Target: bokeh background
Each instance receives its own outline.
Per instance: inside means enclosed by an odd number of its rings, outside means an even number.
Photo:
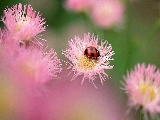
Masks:
[[[81,80],[77,80],[73,82],[70,82],[69,78],[66,80],[63,79],[55,84],[50,86],[52,91],[55,91],[50,93],[52,97],[44,104],[49,104],[46,106],[53,106],[45,109],[49,110],[50,115],[44,115],[41,119],[46,119],[44,116],[47,116],[47,119],[59,120],[106,120],[106,112],[113,116],[117,115],[119,117],[107,118],[110,120],[133,120],[137,119],[139,115],[133,110],[126,118],[125,115],[125,111],[127,111],[127,97],[124,92],[121,88],[124,86],[120,83],[123,81],[123,76],[125,76],[127,72],[134,68],[137,63],[153,64],[160,68],[160,46],[160,0],[120,0],[124,5],[124,18],[123,25],[119,28],[109,28],[105,29],[100,27],[93,22],[89,15],[83,12],[76,12],[73,10],[69,10],[64,7],[65,0],[0,0],[0,16],[3,16],[3,10],[8,7],[12,6],[19,3],[26,4],[31,4],[34,10],[41,13],[43,18],[45,18],[47,26],[46,32],[43,32],[43,38],[47,40],[46,46],[52,48],[56,51],[59,58],[63,60],[67,60],[62,54],[62,50],[68,49],[68,40],[72,39],[76,36],[80,36],[80,38],[83,38],[84,33],[93,33],[103,40],[108,40],[108,43],[112,45],[115,55],[113,56],[114,60],[109,64],[114,65],[114,69],[110,70],[105,70],[111,78],[107,80],[103,86],[98,83],[96,83],[99,89],[95,89],[93,85],[88,87],[88,80],[84,85],[80,85]],[[24,99],[24,101],[26,96],[23,96],[23,98],[16,97],[16,98],[10,95],[10,90],[2,86],[6,86],[6,84],[1,84],[0,91],[1,96],[5,96],[7,91],[7,97],[2,100],[0,99],[0,111],[2,111],[3,118],[4,118],[14,111],[13,108],[17,109],[17,107],[14,103],[15,102],[20,99]],[[14,99],[13,105],[9,100],[10,105],[4,105],[8,99]],[[114,105],[109,107],[103,107],[107,104],[112,102],[112,100]],[[54,112],[54,115],[52,117],[52,111],[62,111],[63,108],[63,112],[61,114],[58,112]],[[30,113],[30,109],[26,107],[28,115],[28,117]],[[35,118],[39,115],[37,111],[37,116],[26,118],[28,119]],[[3,28],[4,24],[0,21],[0,27]],[[66,99],[71,102],[67,103],[62,101]],[[102,96],[98,98],[99,97],[94,98],[97,94]],[[89,110],[89,116],[84,116]],[[84,110],[83,106],[87,106],[90,103],[88,107]],[[61,74],[61,76],[65,76],[67,74]],[[35,97],[30,101],[34,101]],[[91,104],[101,104],[99,105],[93,105]],[[17,113],[13,113],[13,117]],[[63,66],[65,70],[65,63]],[[58,96],[59,93],[62,97]],[[101,111],[105,112],[100,114]],[[19,94],[18,92],[13,94]],[[92,102],[86,102],[88,100]],[[1,109],[2,105],[4,109]],[[18,109],[22,109],[19,106]],[[101,115],[98,119],[98,115]],[[73,92],[74,91],[74,94],[70,94]],[[67,95],[70,96],[68,99]],[[54,100],[51,102],[52,98]],[[25,105],[28,101],[24,103]],[[76,90],[79,92],[75,92]],[[23,104],[23,102],[19,103]],[[61,104],[57,104],[60,102]],[[106,102],[104,106],[103,104]],[[54,106],[55,102],[56,106]],[[94,111],[90,111],[91,109]],[[95,110],[99,109],[99,111]],[[62,92],[67,91],[69,92]]]

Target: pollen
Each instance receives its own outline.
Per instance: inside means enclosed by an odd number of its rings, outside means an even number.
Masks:
[[[35,77],[36,71],[35,65],[34,65],[30,63],[24,63],[20,65],[20,66],[22,73],[26,75],[26,76]]]
[[[16,20],[16,24],[15,31],[18,32],[25,26],[29,25],[29,23],[31,20],[31,18],[27,16],[25,17],[20,17],[20,18]]]
[[[97,60],[88,58],[85,56],[83,55],[78,59],[77,64],[78,68],[85,71],[92,70],[97,64]]]
[[[142,95],[143,97],[144,95],[144,101],[148,103],[149,102],[151,102],[157,98],[157,91],[155,87],[156,86],[151,85],[153,84],[145,83],[146,82],[142,83],[141,83],[138,88],[139,88],[139,90]]]
[[[23,28],[24,27],[29,26],[30,22],[31,22],[31,18],[27,16],[26,17],[22,17],[18,19],[16,23],[15,30],[16,33],[20,32]],[[31,34],[29,30],[25,32],[27,33],[24,34],[26,34],[24,38],[23,36],[25,35],[20,35],[20,39],[22,39],[22,41],[23,41],[27,44],[31,38]]]

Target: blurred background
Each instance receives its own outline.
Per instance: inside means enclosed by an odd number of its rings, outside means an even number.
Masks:
[[[118,119],[120,115],[123,120],[134,120],[138,115],[134,111],[130,113],[129,117],[124,117],[127,109],[127,98],[123,90],[119,90],[124,86],[119,82],[123,80],[123,76],[125,76],[127,72],[134,68],[137,63],[153,64],[160,68],[160,61],[159,63],[160,55],[160,38],[160,0],[117,0],[116,5],[111,6],[107,7],[108,16],[103,10],[96,13],[99,9],[105,8],[95,1],[91,4],[99,4],[98,10],[93,8],[87,8],[87,6],[84,8],[75,8],[71,5],[67,4],[68,0],[13,0],[15,1],[7,0],[0,0],[0,16],[3,16],[3,10],[8,7],[12,6],[19,3],[26,4],[31,4],[34,10],[41,13],[43,18],[45,18],[47,27],[46,32],[43,32],[43,38],[47,40],[46,46],[48,46],[56,51],[59,58],[64,60],[68,60],[62,55],[62,50],[68,49],[68,41],[76,36],[83,38],[84,33],[93,33],[103,40],[107,40],[109,44],[111,44],[115,53],[113,56],[114,60],[109,64],[114,65],[114,69],[106,71],[111,78],[107,80],[103,86],[99,85],[101,83],[97,83],[98,89],[97,90],[92,86],[88,88],[90,92],[85,88],[89,85],[85,85],[81,88],[74,88],[81,92],[77,92],[77,94],[81,94],[82,96],[85,100],[92,99],[89,108],[84,109],[89,112],[92,107],[92,103],[96,104],[100,101],[101,102],[100,106],[94,106],[95,110],[101,108],[99,112],[105,109],[101,107],[108,98],[118,99],[114,104],[119,100],[119,108],[122,108],[122,113],[119,113],[120,109],[117,110],[117,106],[113,106],[113,110],[109,112],[119,114],[117,118],[107,118],[110,120],[122,120]],[[102,119],[91,116],[97,113],[97,111],[92,112],[89,116],[83,117],[78,117],[83,115],[87,112],[81,113],[85,110],[79,110],[72,106],[68,114],[64,109],[63,112],[68,115],[60,116],[62,115],[58,114],[59,117],[52,118],[52,111],[61,111],[61,105],[56,105],[56,107],[46,108],[50,110],[50,114],[48,119],[59,120],[106,120],[106,116],[101,116]],[[52,94],[59,96],[56,94],[71,94],[69,93],[64,93],[58,88],[69,89],[62,87],[66,84],[71,87],[70,91],[79,83],[80,87],[80,79],[76,85],[76,81],[68,83],[66,83],[62,80],[63,83],[62,86],[57,83],[60,87],[53,90],[59,92]],[[98,100],[95,102],[94,96],[86,96],[91,93],[97,95],[98,90],[98,94],[102,96],[103,100]],[[1,91],[0,94],[5,95],[7,88],[3,88],[3,91],[0,87]],[[67,106],[70,107],[70,103],[63,103],[65,109],[67,109]],[[77,95],[73,96],[67,101],[72,101],[71,98],[74,98],[77,102]],[[75,112],[75,108],[79,114],[75,116],[71,117]],[[57,99],[61,100],[66,99],[66,95]],[[0,27],[3,28],[4,26],[3,22],[0,22]],[[104,20],[109,22],[108,24],[103,24]],[[76,4],[78,4],[74,2],[79,0],[69,0]],[[1,110],[4,111],[4,116],[7,116],[5,110]],[[85,90],[88,92],[85,94],[82,94]],[[11,108],[5,108],[3,109],[8,109],[12,112]],[[85,101],[80,99],[80,103]],[[115,22],[108,21],[110,19]],[[84,3],[88,3],[84,0]],[[65,68],[65,64],[62,66]],[[81,90],[83,87],[83,92]],[[26,96],[22,98],[25,99]],[[112,100],[109,100],[110,103]],[[85,106],[85,104],[81,103]],[[82,109],[84,107],[80,107]],[[108,1],[110,0],[103,0]],[[49,99],[52,100],[53,98]]]

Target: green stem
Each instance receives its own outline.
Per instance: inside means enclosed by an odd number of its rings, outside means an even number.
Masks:
[[[129,52],[126,54],[128,54],[125,67],[125,71],[130,68],[130,65],[132,57],[133,49],[131,48],[133,48],[132,44],[133,40],[132,42],[131,28],[131,16],[130,1],[128,0],[126,2],[126,13],[127,17],[126,22],[126,32],[125,30],[126,34],[127,50]]]
[[[141,110],[140,113],[140,120],[143,120],[144,118],[143,110]]]

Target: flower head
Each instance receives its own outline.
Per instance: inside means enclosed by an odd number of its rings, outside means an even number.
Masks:
[[[114,67],[109,65],[110,62],[109,61],[114,59],[110,57],[114,54],[114,51],[112,51],[112,46],[107,44],[109,43],[107,41],[103,42],[101,41],[100,45],[98,45],[99,40],[98,37],[95,37],[94,34],[90,36],[90,34],[84,34],[84,38],[82,39],[78,38],[80,37],[75,37],[75,39],[70,41],[69,40],[69,44],[70,48],[63,51],[63,54],[71,61],[70,66],[70,67],[74,73],[73,79],[80,75],[83,75],[82,84],[84,80],[85,79],[87,78],[93,82],[95,79],[97,74],[99,76],[102,84],[105,79],[105,78],[109,76],[103,71],[106,69],[111,69]],[[94,55],[96,55],[98,51],[100,55],[97,59],[93,59],[91,53],[89,56],[91,55],[91,58],[88,57],[85,52],[86,48],[90,46],[97,50]]]
[[[120,24],[123,23],[124,13],[124,7],[122,3],[117,0],[100,0],[95,2],[94,2],[92,6],[91,13],[91,17],[93,21],[96,25],[101,27],[103,28],[107,28],[107,29]]]
[[[139,63],[135,68],[134,70],[127,74],[128,75],[124,78],[126,83],[125,86],[126,94],[128,95],[129,99],[129,106],[132,107],[138,108],[142,107],[144,113],[147,114],[148,111],[152,117],[155,115],[160,112],[160,87],[159,89],[160,83],[160,72],[158,69],[156,72],[156,66],[152,65],[145,66],[145,64],[140,65]]]
[[[29,87],[33,86],[33,87],[47,82],[52,79],[57,77],[57,73],[61,71],[60,62],[60,60],[58,59],[56,54],[52,49],[48,52],[44,52],[38,49],[29,49],[19,48],[19,51],[16,56],[12,56],[12,59],[11,57],[9,63],[10,69],[7,71],[9,71],[12,78],[20,83],[28,85]]]
[[[75,12],[80,12],[84,11],[89,8],[91,4],[91,0],[66,0],[65,3],[65,8],[69,9],[70,10],[77,11]]]
[[[42,19],[40,13],[36,14],[36,11],[33,11],[33,7],[32,9],[31,5],[24,5],[24,10],[22,4],[17,4],[19,5],[14,5],[14,6],[5,10],[4,11],[4,16],[2,17],[2,21],[3,21],[6,27],[14,39],[15,40],[17,40],[23,43],[25,42],[26,43],[33,41],[40,44],[40,43],[37,38],[37,35],[42,32],[45,31],[46,27],[45,25],[44,27],[45,22],[43,17]]]

